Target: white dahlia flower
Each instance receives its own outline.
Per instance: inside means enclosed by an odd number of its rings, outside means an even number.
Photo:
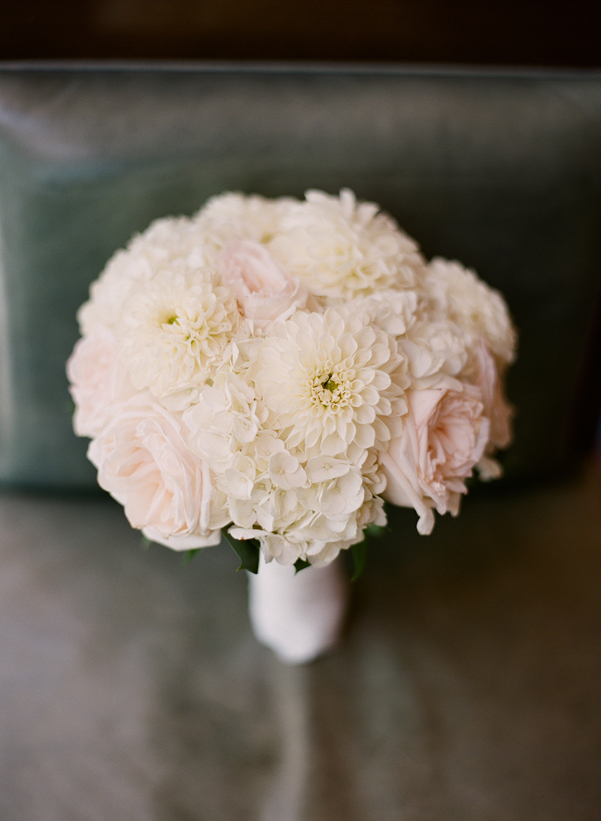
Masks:
[[[514,361],[516,352],[516,334],[505,302],[500,293],[491,288],[472,271],[463,267],[460,263],[435,258],[430,263],[422,283],[426,298],[434,310],[459,326],[464,333],[482,338],[493,355],[502,363],[506,365]]]
[[[400,230],[391,217],[381,212],[375,203],[357,202],[351,190],[344,189],[337,198],[318,191],[307,191],[305,202],[292,202],[282,217],[280,231],[269,244],[269,249],[289,273],[302,279],[313,294],[320,296],[349,298],[366,295],[391,287],[411,287],[425,263],[415,242]]]
[[[150,281],[161,271],[174,265],[184,265],[193,270],[205,266],[209,260],[206,250],[206,241],[199,229],[189,218],[182,217],[160,219],[151,224],[146,231],[133,237],[126,249],[117,251],[109,261],[100,277],[90,287],[90,299],[79,308],[78,319],[82,334],[87,334],[99,324],[114,328],[121,319],[126,301],[133,289]]]
[[[278,431],[288,448],[300,448],[306,452],[312,449],[330,456],[356,454],[374,446],[381,447],[390,439],[389,421],[405,411],[402,393],[408,382],[403,372],[404,359],[398,354],[396,344],[391,337],[371,324],[363,313],[352,315],[329,308],[324,314],[298,312],[287,321],[273,325],[273,335],[266,337],[259,359],[260,369],[256,377],[257,387],[270,413],[269,426]]]
[[[229,344],[237,333],[241,320],[233,294],[208,275],[178,273],[164,270],[143,288],[135,290],[127,301],[127,314],[122,323],[122,359],[128,368],[133,384],[139,389],[149,387],[156,396],[164,396],[187,387],[203,385],[210,373],[222,362]]]

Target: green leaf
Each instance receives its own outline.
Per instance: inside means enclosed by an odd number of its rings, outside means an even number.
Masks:
[[[390,529],[386,526],[381,526],[374,524],[368,524],[365,530],[365,533],[368,539],[382,539]]]
[[[201,548],[194,549],[190,549],[184,552],[182,556],[182,562],[184,565],[188,565]]]
[[[294,564],[295,569],[297,573],[306,568],[310,566],[310,562],[300,559],[298,559]]]
[[[141,534],[140,539],[140,545],[142,549],[148,550],[151,544],[152,544],[151,540],[147,538],[144,534]]]
[[[354,572],[351,578],[352,583],[360,577],[364,570],[367,558],[367,541],[365,538],[363,541],[352,546],[351,548],[354,564]]]
[[[260,549],[260,545],[257,539],[239,540],[235,539],[230,533],[224,531],[225,538],[241,560],[241,563],[237,570],[245,569],[253,573],[258,573]]]

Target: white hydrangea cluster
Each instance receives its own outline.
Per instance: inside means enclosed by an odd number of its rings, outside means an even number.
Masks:
[[[502,297],[458,264],[438,259],[427,265],[414,241],[374,204],[356,201],[353,193],[344,189],[338,198],[310,190],[303,202],[288,198],[273,200],[233,193],[212,198],[195,217],[159,219],[110,260],[78,314],[82,335],[67,365],[75,405],[75,432],[92,439],[88,455],[98,469],[99,483],[123,504],[129,521],[153,540],[181,550],[218,544],[223,527],[237,540],[258,540],[266,562],[328,564],[342,550],[362,541],[368,524],[385,525],[384,500],[416,509],[419,532],[431,532],[435,512],[457,514],[466,481],[476,467],[485,479],[501,473],[493,454],[511,440],[511,409],[503,396],[504,371],[515,355],[515,333]]]

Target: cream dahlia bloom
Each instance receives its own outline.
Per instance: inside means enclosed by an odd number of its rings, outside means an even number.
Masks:
[[[344,189],[337,198],[318,191],[307,191],[305,202],[292,202],[282,217],[280,232],[269,242],[269,250],[291,274],[300,277],[314,295],[349,299],[393,287],[411,287],[425,264],[415,242],[400,230],[391,217],[380,211],[375,203],[357,202],[351,190]]]
[[[134,290],[127,302],[127,315],[121,323],[122,344],[121,357],[129,371],[133,384],[140,390],[148,387],[159,398],[189,387],[202,385],[223,360],[229,344],[238,331],[241,320],[234,297],[230,290],[220,285],[208,274],[163,271],[142,289]]]
[[[132,290],[149,282],[161,271],[174,265],[185,266],[192,271],[207,265],[209,261],[205,240],[197,225],[185,217],[175,218],[156,219],[147,230],[134,236],[125,250],[118,250],[109,261],[101,275],[90,287],[90,299],[82,305],[78,312],[78,319],[82,334],[86,335],[99,325],[115,328],[123,316],[125,304]]]
[[[278,431],[288,448],[300,448],[307,452],[312,449],[330,456],[342,454],[357,454],[374,446],[382,448],[390,438],[390,420],[399,417],[405,408],[401,390],[409,383],[403,373],[404,359],[398,354],[396,344],[386,333],[371,325],[363,313],[352,315],[329,308],[324,314],[298,312],[288,320],[274,325],[272,335],[266,337],[260,356],[256,382],[264,403],[270,412],[269,426]]]
[[[516,350],[516,334],[505,302],[500,293],[491,288],[472,271],[463,267],[460,263],[435,258],[430,263],[422,283],[426,298],[433,310],[458,326],[462,332],[484,340],[488,348],[500,363],[507,365],[514,361]]]

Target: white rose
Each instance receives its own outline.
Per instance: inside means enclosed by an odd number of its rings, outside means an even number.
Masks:
[[[247,196],[239,193],[230,192],[211,198],[193,219],[201,230],[206,240],[206,247],[213,260],[230,243],[240,240],[250,240],[263,245],[280,232],[282,218],[295,201],[288,198],[280,198],[272,200],[256,195]]]
[[[124,506],[127,518],[133,527],[141,529],[150,538],[175,549],[186,549],[218,544],[220,540],[219,528],[225,525],[229,520],[223,504],[213,489],[208,465],[190,452],[181,435],[179,418],[157,403],[148,391],[120,405],[119,411],[97,439],[89,443],[88,456],[97,468],[99,484]]]
[[[110,409],[115,402],[124,400],[136,393],[125,368],[118,360],[118,344],[113,332],[102,326],[96,326],[89,335],[78,340],[72,354],[67,363],[67,374],[71,383],[70,391],[76,406],[73,420],[74,430],[78,436],[96,437],[108,422]]]
[[[224,283],[234,293],[243,316],[254,322],[256,328],[261,329],[276,319],[285,319],[307,304],[308,291],[298,278],[292,278],[261,244],[250,240],[240,240],[229,244],[218,258],[218,270]]]

